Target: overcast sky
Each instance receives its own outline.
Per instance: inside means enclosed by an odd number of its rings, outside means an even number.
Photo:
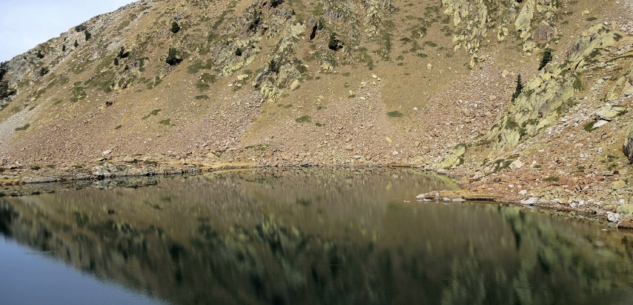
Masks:
[[[33,48],[39,44],[58,36],[72,27],[80,24],[97,15],[113,11],[135,0],[0,0],[0,62],[8,60]]]

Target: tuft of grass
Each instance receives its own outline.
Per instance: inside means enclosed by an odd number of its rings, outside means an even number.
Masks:
[[[171,125],[171,121],[170,119],[167,119],[159,121],[159,124],[167,126],[170,126]]]
[[[54,102],[53,101],[53,105],[57,105],[63,102],[63,100],[58,100]]]
[[[123,125],[119,125],[117,126],[113,129],[117,130],[123,127],[121,126]]]
[[[208,100],[209,98],[209,96],[205,95],[198,95],[200,96],[196,96],[195,99],[198,100]]]
[[[594,127],[594,125],[598,122],[596,121],[592,121],[584,125],[584,130],[588,132],[591,132],[595,130]]]
[[[547,178],[546,178],[542,181],[551,182],[558,182],[560,178],[558,177],[552,176]]]
[[[80,164],[76,164],[71,166],[74,168],[79,169],[84,167],[86,165]]]
[[[41,167],[37,165],[35,165],[31,167],[31,170],[35,170],[36,171],[40,169],[41,169]]]
[[[592,17],[594,16],[587,18],[586,20],[590,22],[594,21],[598,19],[597,17]]]
[[[198,83],[197,85],[196,83],[196,88],[201,91],[205,91],[210,89],[210,86],[208,84],[202,83]]]
[[[401,112],[397,111],[390,111],[392,112],[388,112],[387,114],[389,117],[396,118],[402,117],[404,115]]]
[[[15,131],[22,131],[27,130],[30,126],[31,125],[27,123],[27,124],[21,127],[15,128]]]
[[[161,112],[161,109],[156,109],[154,110],[147,115],[142,118],[144,120],[150,117],[150,116],[154,116],[159,115],[157,114]]]
[[[298,123],[304,123],[309,122],[311,121],[311,117],[307,115],[303,115],[305,116],[302,116],[294,120]]]

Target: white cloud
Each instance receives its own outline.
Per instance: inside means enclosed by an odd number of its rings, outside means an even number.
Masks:
[[[0,0],[0,61],[6,61],[33,48],[39,44],[44,42],[97,15],[113,11],[129,3],[135,2],[132,0],[7,0]]]

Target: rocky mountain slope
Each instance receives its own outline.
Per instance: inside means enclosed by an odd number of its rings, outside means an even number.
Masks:
[[[628,137],[633,76],[631,45],[633,29],[630,3],[622,0],[595,5],[594,1],[534,0],[512,1],[490,0],[341,0],[143,1],[92,19],[1,65],[0,157],[6,181],[21,181],[15,177],[53,175],[58,170],[104,176],[121,170],[136,174],[163,172],[162,164],[195,165],[200,168],[229,163],[271,166],[294,165],[368,165],[403,164],[447,171],[462,178],[461,185],[474,192],[498,194],[505,199],[614,212],[624,220],[629,202],[627,170],[632,149]],[[516,91],[519,74],[524,89]]]

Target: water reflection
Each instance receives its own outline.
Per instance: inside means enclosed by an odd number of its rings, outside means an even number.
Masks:
[[[553,217],[517,208],[495,205],[430,203],[409,205],[401,202],[423,192],[451,187],[447,181],[412,170],[362,170],[262,170],[216,173],[200,176],[158,180],[148,178],[132,180],[100,181],[76,191],[63,191],[37,196],[0,199],[0,233],[38,251],[49,251],[53,257],[99,278],[111,280],[175,304],[412,304],[624,304],[632,295],[631,236],[614,232],[603,232],[600,227]]]

